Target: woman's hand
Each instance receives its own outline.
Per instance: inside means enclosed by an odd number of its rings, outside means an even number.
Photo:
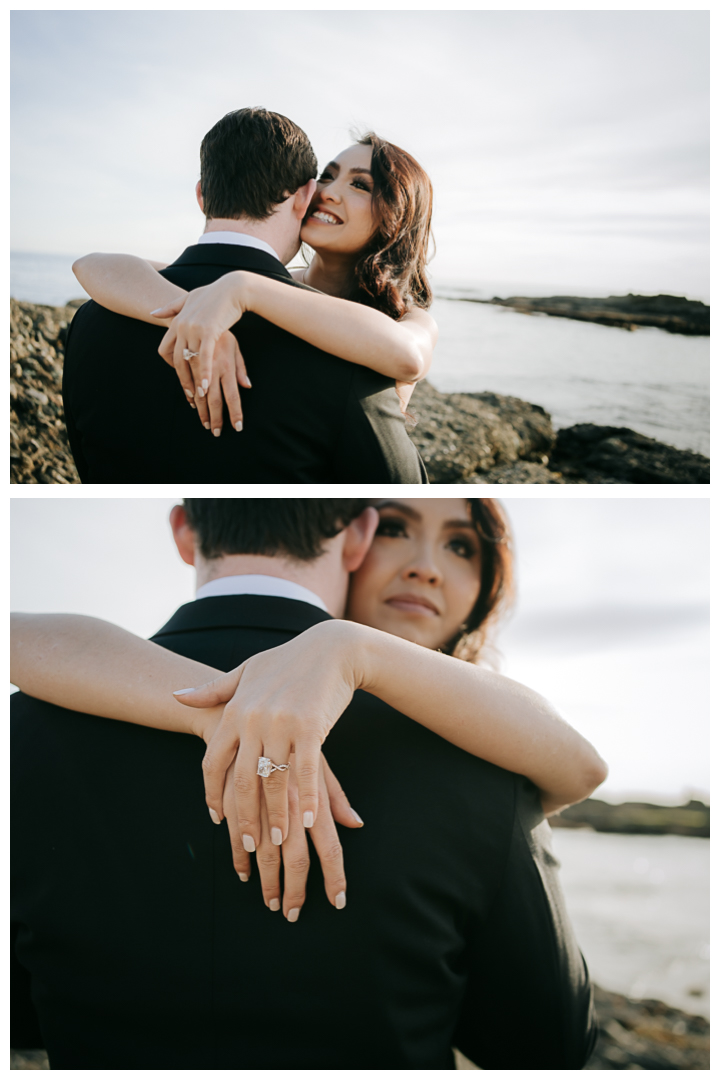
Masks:
[[[219,437],[223,426],[223,397],[227,406],[231,426],[237,431],[243,431],[243,415],[238,383],[249,389],[251,385],[236,338],[230,331],[223,331],[215,346],[211,381],[208,390],[201,396],[194,396],[193,377],[187,362],[182,360],[178,374],[189,404],[197,410],[201,422],[206,429],[212,431],[214,436]]]
[[[358,684],[355,663],[363,628],[348,622],[335,620],[316,625],[282,646],[254,655],[238,668],[197,689],[175,692],[176,698],[184,704],[201,709],[228,702],[219,723],[206,733],[202,732],[202,714],[195,728],[205,738],[207,749],[203,762],[207,806],[219,819],[224,815],[223,794],[227,772],[234,758],[235,807],[245,850],[256,850],[262,839],[261,795],[266,805],[272,843],[279,847],[288,837],[288,772],[292,771],[297,781],[300,818],[305,828],[312,828],[319,817],[319,777],[322,743],[349,703]],[[295,757],[290,770],[274,771],[264,779],[257,774],[259,757],[268,757],[276,765],[288,764],[293,753]]]
[[[280,849],[270,839],[266,807],[261,810],[263,839],[255,851],[265,905],[273,911],[282,909],[287,921],[296,922],[305,900],[305,891],[310,862],[306,833],[300,818],[297,785],[291,775],[288,790],[290,815],[288,837]],[[362,828],[362,821],[352,809],[336,778],[323,758],[320,780],[318,820],[311,835],[322,866],[327,898],[338,909],[345,907],[346,887],[341,846],[334,821],[351,828]],[[232,846],[234,867],[242,882],[247,881],[251,874],[251,859],[243,844],[237,821],[233,772],[232,766],[227,773],[223,801]],[[281,897],[280,877],[281,855],[284,872],[284,890]]]
[[[237,323],[248,308],[252,274],[242,271],[235,271],[224,275],[208,286],[199,287],[174,303],[151,313],[157,319],[175,316],[159,347],[159,354],[176,369],[186,393],[192,388],[192,397],[203,398],[210,387],[213,373],[213,356],[216,344],[224,332]],[[193,354],[187,360],[186,353]]]

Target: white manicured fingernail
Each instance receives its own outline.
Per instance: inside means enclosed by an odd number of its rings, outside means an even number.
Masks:
[[[243,834],[242,839],[244,849],[249,852],[255,852],[255,842],[252,836],[247,834]]]
[[[314,814],[310,811],[306,811],[303,815],[303,826],[306,828],[312,828],[314,821]]]
[[[271,840],[274,845],[279,846],[282,844],[282,832],[280,828],[274,827],[271,830]]]
[[[209,813],[214,824],[219,825],[222,821],[214,809],[209,808]]]
[[[355,819],[359,824],[364,825],[363,821],[359,815],[355,810],[351,808],[351,813]]]
[[[177,696],[178,695],[183,695],[194,691],[195,688],[185,688],[187,689],[178,690],[173,692],[173,695]]]
[[[197,390],[197,396],[201,398],[205,396],[205,390],[201,387],[200,386]]]
[[[269,907],[271,911],[278,911],[281,905],[279,898],[274,898],[269,901]]]
[[[184,388],[186,394],[188,398],[192,400],[194,396],[193,392],[186,388]]]
[[[209,382],[207,379],[203,379],[202,382],[202,388],[206,391],[209,387]]]
[[[292,908],[288,913],[287,917],[287,921],[291,922],[295,922],[299,919],[300,910],[299,908]]]
[[[221,433],[221,429],[217,428],[212,430],[215,437],[219,437]]]
[[[248,874],[242,872],[238,872],[238,876],[242,882],[246,882],[250,879],[249,878]]]
[[[336,895],[335,900],[335,905],[337,910],[343,909],[346,905],[346,895],[344,891],[343,891]]]
[[[210,430],[210,423],[208,422],[204,422],[203,425],[206,430]]]
[[[235,424],[235,428],[238,432],[243,430],[243,422],[238,420]]]
[[[160,308],[159,309],[155,309],[155,310],[150,312],[151,315],[156,315],[161,311],[164,309]]]

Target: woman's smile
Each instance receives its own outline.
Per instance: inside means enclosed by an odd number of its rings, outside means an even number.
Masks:
[[[341,255],[356,254],[367,246],[376,229],[373,211],[372,147],[358,144],[346,149],[327,165],[319,177],[317,189],[302,227],[301,238],[317,251],[326,251]]]

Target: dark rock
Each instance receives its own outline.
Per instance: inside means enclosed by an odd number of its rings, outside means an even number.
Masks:
[[[691,800],[684,806],[660,806],[639,802],[627,802],[620,804],[609,804],[602,800],[590,798],[565,809],[560,813],[549,818],[550,824],[558,828],[591,828],[597,832],[657,835],[669,834],[702,837],[710,837],[710,807],[698,800]]]
[[[468,484],[590,484],[669,483],[709,483],[709,463],[701,455],[675,449],[627,429],[580,425],[554,433],[550,416],[541,406],[491,392],[442,394],[427,382],[419,383],[409,406],[418,423],[409,432],[425,461],[431,483]],[[11,483],[79,483],[66,435],[61,394],[63,358],[68,326],[81,299],[58,308],[11,300]]]
[[[641,326],[655,326],[672,333],[680,333],[688,335],[710,335],[710,307],[702,302],[665,294],[650,296],[629,294],[623,297],[592,298],[560,296],[545,298],[511,297],[504,299],[495,297],[490,301],[469,297],[463,299],[505,306],[524,313],[542,313],[554,316],[594,322],[634,330]]]
[[[67,439],[61,394],[64,347],[68,324],[81,300],[59,308],[11,300],[10,392],[11,396],[11,483],[77,484],[79,480]]]
[[[710,484],[709,459],[690,451],[677,449],[626,428],[605,427],[592,424],[580,424],[559,431],[550,460],[550,468],[559,470],[572,482],[572,477],[590,483],[607,482],[608,476],[618,483],[653,484]]]

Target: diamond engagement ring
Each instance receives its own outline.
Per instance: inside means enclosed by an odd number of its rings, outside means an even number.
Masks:
[[[183,348],[183,359],[186,361],[192,360],[191,359],[200,355],[200,353],[189,350],[188,348]]]
[[[276,765],[269,758],[260,756],[258,762],[257,774],[265,778],[269,777],[273,771],[284,771],[290,768],[290,764]]]

